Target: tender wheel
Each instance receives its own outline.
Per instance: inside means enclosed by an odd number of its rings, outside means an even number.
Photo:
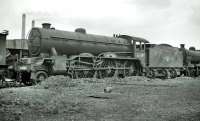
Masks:
[[[48,79],[48,74],[44,71],[39,71],[37,72],[36,73],[36,80],[40,82],[46,79],[47,77]]]
[[[176,78],[177,77],[177,73],[175,69],[171,69],[170,72],[172,76],[170,77],[172,78]]]
[[[190,69],[189,72],[191,77],[195,77],[195,69]]]
[[[149,78],[155,78],[155,71],[152,69],[148,70],[147,71],[147,75],[145,75]]]
[[[169,71],[166,69],[162,69],[163,76],[162,79],[168,79],[170,75]]]

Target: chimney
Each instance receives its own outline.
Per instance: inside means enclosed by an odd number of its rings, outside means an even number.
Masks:
[[[32,28],[36,27],[35,26],[35,20],[32,20]]]
[[[193,47],[189,47],[189,50],[194,51],[196,51],[196,48],[192,46]]]
[[[22,33],[21,38],[24,39],[25,39],[25,35],[26,23],[26,15],[24,13],[22,16]]]
[[[51,25],[50,23],[43,23],[42,26],[42,28],[46,29],[50,29]]]

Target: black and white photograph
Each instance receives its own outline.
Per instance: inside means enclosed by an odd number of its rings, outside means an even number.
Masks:
[[[0,121],[200,121],[200,0],[19,0],[0,0]]]

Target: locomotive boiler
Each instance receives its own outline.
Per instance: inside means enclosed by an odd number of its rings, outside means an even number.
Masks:
[[[110,37],[97,35],[87,34],[85,29],[81,28],[76,29],[75,32],[56,30],[50,27],[50,24],[46,23],[44,23],[42,28],[33,28],[30,33],[28,38],[30,43],[30,47],[29,45],[31,55],[33,56],[37,56],[42,53],[49,53],[52,49],[53,48],[57,51],[59,55],[77,55],[81,53],[90,53],[94,55],[97,55],[104,52],[132,52],[133,46],[132,48],[133,43],[132,40],[135,42],[136,41],[147,43],[148,41],[144,39],[140,38],[132,37],[132,39],[128,39],[120,37]]]
[[[185,60],[185,65],[198,64],[200,64],[200,51],[196,51],[195,49],[191,49],[187,50],[185,49],[183,43],[181,48],[183,52]]]

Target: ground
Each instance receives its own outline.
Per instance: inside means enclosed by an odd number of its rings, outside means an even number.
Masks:
[[[123,79],[116,79],[112,78],[102,79],[86,79],[72,80],[59,75],[54,77],[51,77],[40,84],[35,86],[27,87],[9,88],[0,90],[0,121],[200,121],[200,78],[178,77],[180,78],[163,80],[157,79],[150,79],[143,77],[130,77]],[[108,92],[104,92],[104,89],[108,89]]]

